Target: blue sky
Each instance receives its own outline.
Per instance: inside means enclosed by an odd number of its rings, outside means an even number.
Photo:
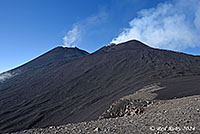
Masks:
[[[195,54],[200,54],[200,49],[197,37],[192,36],[194,35],[199,36],[199,29],[193,26],[193,21],[189,21],[195,19],[196,25],[200,24],[198,19],[199,11],[191,9],[190,14],[184,16],[185,12],[180,12],[175,17],[173,13],[156,14],[162,9],[171,10],[175,8],[181,9],[188,6],[194,2],[198,5],[199,3],[194,0],[190,0],[186,5],[178,4],[180,2],[186,2],[186,0],[168,0],[170,1],[162,0],[0,0],[0,72],[2,72],[18,66],[57,46],[76,46],[89,52],[93,52],[103,46],[111,42],[119,43],[129,39],[136,38],[154,47],[170,49]],[[154,34],[153,38],[160,34],[164,39],[159,41],[151,40],[143,33],[140,31],[147,31]],[[168,27],[176,30],[176,35],[172,35],[179,40],[170,37],[170,30],[163,29],[167,32],[161,32],[163,27],[153,30],[159,26],[158,25],[168,26]],[[167,46],[166,38],[177,43],[172,46]],[[181,25],[185,32],[183,38],[179,37],[182,29],[175,26]],[[173,22],[174,26],[175,27],[169,27],[168,22]],[[163,22],[165,17],[173,19]],[[146,24],[144,30],[144,27],[141,28],[141,24]],[[152,22],[153,26],[149,27],[149,22]],[[162,23],[154,23],[162,20]],[[146,19],[151,21],[142,21]],[[181,23],[176,24],[174,21]],[[183,44],[180,40],[184,40]],[[178,46],[178,43],[183,45]],[[175,9],[174,12],[178,12]],[[157,15],[156,18],[153,17]]]

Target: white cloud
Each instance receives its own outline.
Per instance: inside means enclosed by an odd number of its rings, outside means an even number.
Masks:
[[[84,40],[87,40],[88,36],[90,37],[94,35],[96,31],[95,28],[96,27],[106,22],[108,18],[108,14],[102,8],[98,13],[90,16],[78,21],[73,24],[73,28],[67,32],[67,33],[63,38],[63,43],[66,45],[63,47],[75,47],[76,44],[73,44],[78,42],[79,43]]]
[[[74,43],[78,40],[79,36],[79,29],[77,25],[74,25],[72,29],[70,31],[69,30],[65,36],[64,35],[63,41],[66,46],[67,47],[71,47],[75,44],[72,43]]]
[[[108,18],[108,14],[103,10],[99,11],[99,13],[97,15],[91,16],[85,19],[85,20],[84,24],[88,26],[89,26],[93,25],[91,26],[96,25],[106,22]]]
[[[16,76],[17,75],[21,74],[22,72],[22,71],[18,69],[14,71],[5,72],[0,74],[0,82],[4,82],[4,81]]]
[[[175,0],[171,2],[162,3],[158,4],[156,8],[146,9],[139,12],[137,17],[132,19],[129,23],[130,28],[125,28],[120,34],[120,35],[112,40],[111,43],[116,43],[116,44],[127,41],[132,39],[136,39],[148,44],[153,47],[169,49],[178,50],[183,50],[189,47],[194,47],[200,45],[200,8],[199,10],[200,4],[200,0]]]
[[[196,13],[195,16],[195,20],[194,21],[195,25],[199,30],[200,28],[200,8],[199,8]]]
[[[6,81],[5,80],[10,78],[14,76],[10,73],[2,73],[4,74],[0,74],[0,82]]]

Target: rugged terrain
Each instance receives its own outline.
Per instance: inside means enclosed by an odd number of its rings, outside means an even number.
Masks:
[[[119,117],[104,119],[96,120],[98,121],[83,122],[75,124],[70,124],[59,126],[51,126],[47,128],[34,129],[22,131],[13,134],[53,134],[57,133],[66,134],[95,134],[135,134],[200,134],[200,96],[199,96],[183,97],[185,98],[167,100],[155,101],[146,107],[143,113],[136,114]],[[144,97],[137,93],[126,97],[131,98],[137,96]],[[155,97],[155,94],[152,94],[151,97]]]
[[[85,124],[81,122],[102,119],[97,121],[86,123],[86,125],[92,125],[88,131],[101,124],[110,121],[111,126],[118,122],[125,121],[127,118],[135,122],[143,121],[143,117],[159,119],[155,112],[160,110],[166,105],[171,110],[176,109],[179,101],[184,100],[182,106],[185,106],[188,99],[188,105],[190,104],[189,100],[193,98],[182,98],[196,95],[200,95],[200,57],[176,52],[151,48],[144,44],[135,40],[116,45],[106,46],[91,54],[77,48],[65,48],[59,47],[52,50],[30,62],[6,73],[15,74],[10,78],[0,82],[0,132],[2,133],[19,131],[34,128],[42,128],[50,126],[55,126],[68,124],[66,131],[70,131],[75,126],[77,126],[77,130]],[[149,92],[143,89],[144,87],[156,83],[161,89]],[[152,105],[152,103],[165,102],[163,105]],[[195,103],[191,106],[195,108],[199,105]],[[186,115],[194,113],[186,110]],[[115,120],[114,117],[122,116]],[[196,101],[191,100],[191,104]],[[103,130],[103,126],[98,127]],[[116,127],[117,131],[121,127]],[[170,106],[171,102],[175,104]],[[72,123],[80,123],[78,124],[70,124]],[[43,130],[48,132],[48,129]],[[135,112],[139,110],[141,112]],[[136,126],[141,124],[135,124]],[[58,129],[54,127],[52,129]],[[35,129],[39,131],[41,129]],[[79,129],[82,131],[85,129]],[[77,132],[76,130],[71,132]]]

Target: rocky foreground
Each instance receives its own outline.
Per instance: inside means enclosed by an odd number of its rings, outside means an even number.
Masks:
[[[152,101],[155,96],[156,95],[150,92],[156,89],[160,89],[161,87],[154,88],[158,85],[153,85],[155,86],[147,87],[137,92],[131,96],[126,96],[117,102],[123,102],[123,100],[131,100],[131,98],[135,98],[137,96],[137,100],[139,100],[143,103],[148,102],[144,105],[140,105],[139,108],[144,109],[140,113],[136,112],[133,114],[126,114],[131,107],[129,103],[125,103],[129,105],[127,106],[118,107],[113,114],[113,110],[117,103],[113,104],[97,121],[83,122],[76,124],[70,124],[59,126],[51,126],[47,128],[43,128],[26,130],[14,133],[12,134],[73,134],[78,134],[76,133],[83,134],[97,133],[104,134],[130,134],[160,134],[158,133],[167,134],[178,134],[176,133],[185,134],[200,134],[200,95],[193,96],[181,98],[177,99],[175,98],[171,100],[157,100]],[[104,118],[104,116],[108,111],[112,111],[107,115],[113,115],[109,118]],[[134,107],[133,111],[129,112],[137,111],[138,107]],[[141,98],[148,98],[145,100],[141,100]],[[122,117],[115,117],[114,115],[121,116]],[[137,103],[131,103],[132,104],[139,104]],[[131,102],[136,102],[132,100]],[[123,115],[123,111],[125,112]]]

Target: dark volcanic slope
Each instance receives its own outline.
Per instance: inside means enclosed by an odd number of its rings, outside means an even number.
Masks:
[[[169,51],[150,48],[140,42],[134,40],[121,44],[112,46],[104,47],[92,54],[73,59],[67,62],[56,60],[55,66],[47,67],[45,58],[40,57],[34,60],[34,62],[39,62],[42,68],[38,67],[37,71],[27,71],[27,73],[22,73],[0,84],[0,132],[10,132],[24,129],[42,127],[54,125],[66,124],[70,122],[75,122],[86,121],[96,119],[115,101],[124,96],[133,93],[145,85],[156,82],[159,82],[167,88],[157,91],[158,95],[157,99],[170,99],[176,97],[191,96],[189,95],[200,94],[200,57]],[[25,65],[28,67],[24,70],[29,70],[35,64],[31,62]],[[23,70],[23,66],[16,69]],[[55,54],[49,57],[54,58]]]
[[[27,63],[15,69],[9,71],[2,74],[0,74],[0,76],[7,73],[11,74],[13,76],[19,75],[19,73],[22,77],[22,79],[27,78],[27,77],[23,75],[34,75],[34,74],[38,75],[38,73],[47,73],[56,67],[71,61],[71,60],[90,54],[85,51],[81,50],[76,47],[74,48],[61,47],[57,47],[53,49],[42,55]],[[1,78],[0,81],[1,82],[2,82]],[[1,90],[1,86],[0,84],[0,88]],[[9,82],[13,83],[10,81],[9,81]]]
[[[59,47],[57,47],[53,49],[44,54],[29,62],[17,68],[18,69],[22,71],[22,72],[27,71],[39,69],[44,69],[42,70],[48,69],[53,66],[58,66],[59,64],[63,64],[70,61],[70,60],[87,55],[89,54],[85,51],[81,50],[80,49],[75,47],[76,48]]]

